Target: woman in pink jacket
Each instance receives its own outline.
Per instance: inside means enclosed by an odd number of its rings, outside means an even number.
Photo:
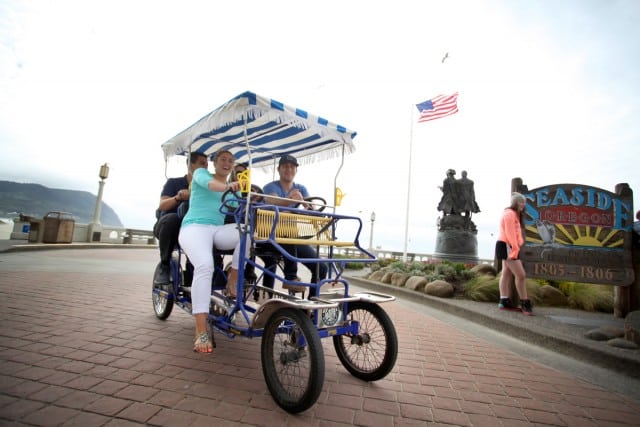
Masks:
[[[525,315],[533,315],[531,302],[528,297],[526,283],[526,277],[523,265],[519,257],[519,253],[524,241],[522,230],[522,219],[526,203],[526,199],[522,194],[514,192],[511,197],[511,203],[509,207],[505,209],[500,222],[500,228],[498,238],[496,245],[496,258],[502,260],[502,275],[499,282],[500,298],[499,308],[505,310],[521,311]],[[520,301],[520,309],[510,301],[510,284],[514,277],[516,287]]]

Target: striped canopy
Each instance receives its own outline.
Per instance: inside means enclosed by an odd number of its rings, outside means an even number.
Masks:
[[[307,163],[353,152],[355,148],[352,139],[356,136],[356,132],[300,109],[288,106],[275,100],[263,97],[251,92],[245,92],[230,100],[166,142],[161,145],[166,158],[191,152],[201,152],[209,156],[222,149],[229,150],[235,157],[238,162],[248,163],[251,158],[251,165],[265,167],[275,165],[278,158],[285,153],[295,156],[300,163]]]

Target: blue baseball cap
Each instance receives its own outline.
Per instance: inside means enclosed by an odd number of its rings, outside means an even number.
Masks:
[[[279,166],[280,166],[287,163],[291,163],[295,165],[295,166],[299,166],[296,158],[293,156],[286,154],[282,156],[281,155],[279,162]]]

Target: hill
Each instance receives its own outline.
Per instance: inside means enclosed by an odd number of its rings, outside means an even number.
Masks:
[[[77,223],[92,223],[96,202],[96,196],[88,192],[74,190],[52,189],[39,184],[25,183],[20,183],[9,181],[0,181],[0,216],[12,218],[21,214],[41,218],[51,211],[62,211],[72,213]],[[118,216],[112,208],[102,201],[100,222],[104,225],[120,227],[123,226]]]

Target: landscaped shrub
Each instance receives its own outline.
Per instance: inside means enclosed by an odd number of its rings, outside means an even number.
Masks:
[[[614,303],[614,295],[613,286],[590,284],[570,282],[560,282],[559,288],[568,298],[570,307],[580,309],[587,311],[599,311],[609,313],[613,313]]]
[[[347,261],[345,265],[345,269],[359,270],[364,268],[366,266],[371,266],[372,264],[371,263],[359,262],[349,262]],[[345,255],[334,254],[332,258],[347,259],[360,259],[362,258]]]
[[[456,269],[452,264],[448,263],[440,263],[436,268],[436,273],[442,276],[443,280],[451,283],[456,281],[457,273]]]
[[[411,276],[419,276],[423,277],[427,275],[426,274],[421,267],[417,269],[414,269],[409,271],[408,274]]]
[[[469,268],[472,266],[466,266],[461,263],[452,263],[448,261],[435,261],[421,262],[415,261],[406,263],[401,261],[395,260],[383,266],[379,261],[371,265],[371,270],[376,271],[382,269],[389,272],[396,273],[405,273],[411,276],[421,276],[426,278],[429,283],[435,280],[444,280],[452,284],[460,284],[472,278],[476,275]]]
[[[407,273],[413,276],[423,276],[430,282],[437,280],[445,280],[453,285],[458,295],[470,300],[485,302],[498,302],[500,297],[499,286],[500,273],[496,276],[484,274],[477,274],[470,270],[475,266],[445,261],[411,262],[407,263],[391,259],[385,259],[369,265],[372,271],[382,269],[389,272]],[[526,283],[528,296],[536,306],[542,303],[539,289],[546,284],[557,288],[567,296],[569,303],[569,307],[590,311],[613,312],[613,286],[568,282],[559,282],[527,278]],[[515,303],[519,303],[516,293],[512,297]]]
[[[366,263],[360,262],[347,262],[345,265],[345,269],[358,270],[362,269],[365,267]]]
[[[399,261],[395,261],[390,264],[387,268],[388,271],[395,273],[404,273],[408,272],[407,266],[405,262]]]
[[[466,282],[463,286],[463,294],[465,298],[475,301],[488,302],[498,302],[500,295],[498,283],[498,279],[495,277],[487,275],[478,275]]]
[[[397,261],[397,260],[390,258],[377,258],[379,259],[375,262],[370,264],[366,264],[371,268],[372,272],[377,271],[384,268],[388,266],[392,263]]]

